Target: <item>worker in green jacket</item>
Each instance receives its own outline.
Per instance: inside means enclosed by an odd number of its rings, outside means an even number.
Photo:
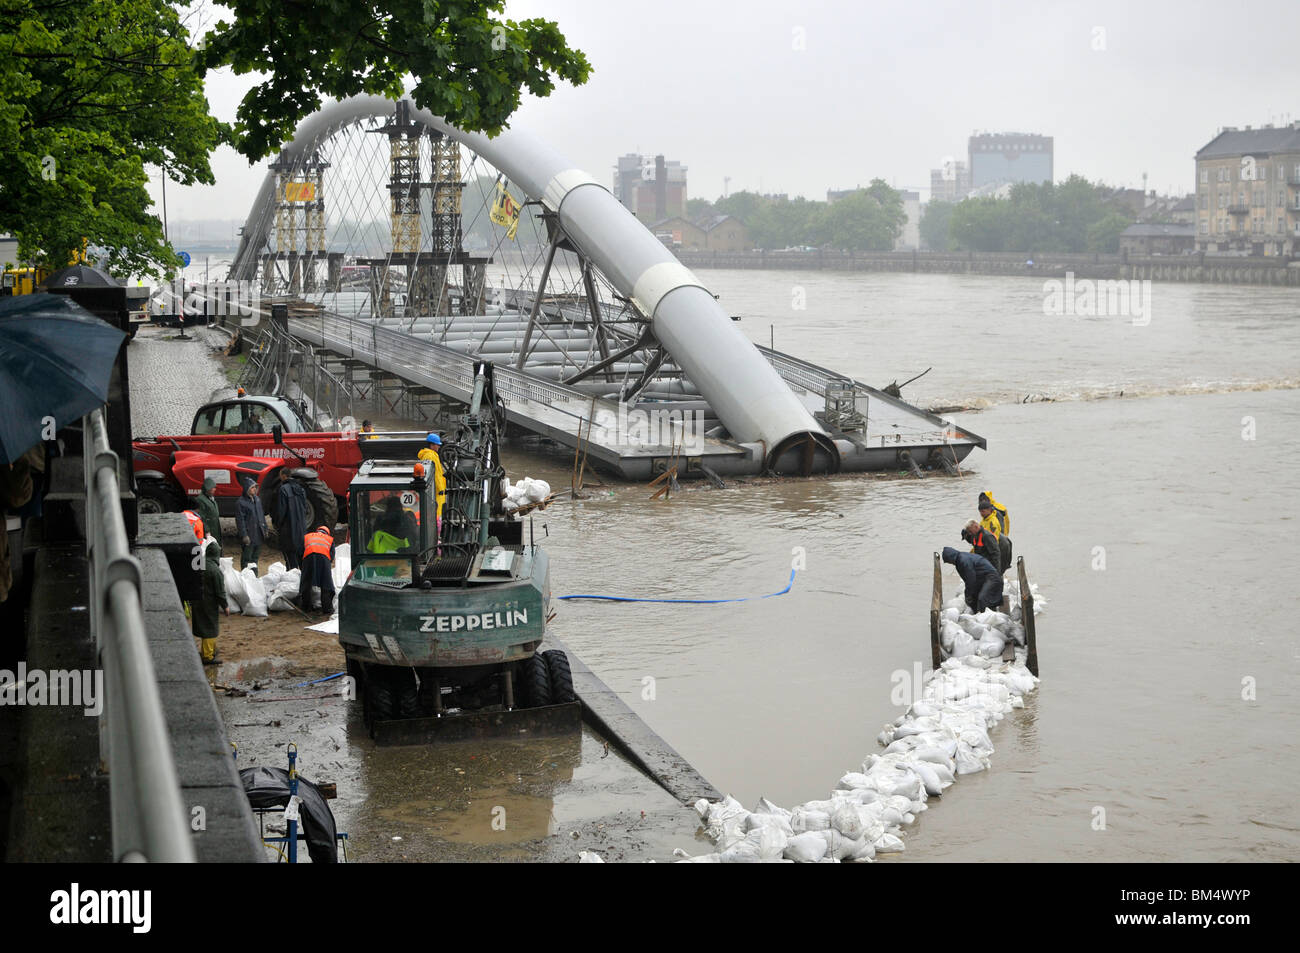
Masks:
[[[203,665],[214,665],[220,663],[216,653],[220,622],[219,614],[229,615],[226,591],[220,565],[221,551],[215,539],[208,535],[204,547],[204,566],[202,572],[200,600],[191,605],[193,634],[201,639],[200,654]]]
[[[214,496],[214,491],[216,483],[214,478],[208,476],[204,481],[199,495],[196,499],[195,509],[203,522],[206,532],[216,540],[218,547],[222,548],[224,544],[222,535],[220,517],[218,506]]]

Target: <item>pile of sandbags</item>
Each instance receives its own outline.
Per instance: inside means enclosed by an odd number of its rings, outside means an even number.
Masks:
[[[901,828],[927,807],[928,798],[941,795],[960,776],[988,769],[993,748],[988,731],[1014,709],[1024,707],[1024,699],[1039,683],[1024,665],[1025,651],[1017,648],[1015,661],[1001,662],[1001,644],[994,655],[985,655],[996,642],[1014,639],[1019,620],[993,610],[970,616],[960,596],[944,606],[941,635],[951,656],[927,676],[918,700],[877,736],[884,753],[868,755],[860,771],[844,774],[826,800],[810,801],[787,811],[762,798],[751,812],[730,796],[716,803],[701,798],[695,805],[716,850],[693,857],[678,848],[673,854],[685,862],[838,862],[871,861],[877,854],[903,851]],[[1039,610],[1039,596],[1035,590],[1035,615]]]
[[[502,488],[505,495],[503,506],[507,513],[512,513],[525,505],[540,503],[548,499],[551,494],[551,486],[545,481],[525,477],[512,485],[508,479],[503,480]]]

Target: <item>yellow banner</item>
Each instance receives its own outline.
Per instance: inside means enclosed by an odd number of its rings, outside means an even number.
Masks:
[[[508,228],[506,237],[511,240],[515,240],[521,209],[499,181],[496,186],[497,195],[489,213],[490,220],[494,223]]]
[[[316,200],[316,191],[315,184],[311,182],[289,182],[284,184],[284,201],[291,202],[310,202]]]

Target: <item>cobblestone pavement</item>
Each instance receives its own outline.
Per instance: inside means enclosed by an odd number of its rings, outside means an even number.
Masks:
[[[229,387],[226,377],[212,354],[214,348],[224,347],[226,340],[221,334],[201,328],[187,330],[187,340],[178,339],[178,329],[158,327],[142,327],[128,348],[131,401],[132,433],[138,437],[188,433],[197,407],[211,399],[213,391]]]

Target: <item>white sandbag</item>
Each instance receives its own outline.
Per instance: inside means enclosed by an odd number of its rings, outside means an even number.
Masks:
[[[976,647],[977,654],[986,658],[995,658],[1000,657],[1005,647],[1005,642],[996,632],[991,630],[989,634],[982,638]]]
[[[336,593],[340,593],[352,569],[350,554],[350,544],[345,544],[336,545],[331,574]]]
[[[842,776],[836,784],[836,790],[853,791],[870,787],[870,779],[864,774],[857,772],[849,772]]]
[[[975,617],[978,622],[987,626],[995,628],[1000,628],[1008,625],[1012,621],[1011,617],[1005,614],[991,608],[986,608],[979,613]]]
[[[956,766],[956,772],[958,776],[980,772],[986,769],[987,764],[967,743],[959,741],[955,760]]]
[[[230,612],[243,612],[248,604],[248,596],[243,577],[238,571],[234,570],[231,562],[226,559],[222,559],[222,573],[227,595],[227,604]]]
[[[952,607],[943,610],[943,614],[944,620],[955,624],[959,617],[959,611],[956,607]]]
[[[830,825],[830,814],[824,811],[812,810],[800,806],[793,809],[790,824],[792,831],[796,834],[812,831],[826,830]]]
[[[595,852],[591,851],[581,851],[579,854],[579,863],[604,863],[603,859]]]
[[[827,845],[827,852],[826,857],[838,861],[842,861],[847,857],[857,854],[861,847],[860,839],[846,837],[837,830],[833,828],[818,833],[826,839]]]
[[[754,809],[753,813],[774,815],[782,817],[788,823],[789,819],[791,815],[791,811],[776,805],[765,797],[760,798]]]
[[[783,852],[783,857],[799,862],[811,863],[819,861],[825,856],[827,849],[827,842],[820,832],[814,831],[800,833],[789,839]]]
[[[260,577],[264,591],[269,595],[275,588],[278,584],[284,573],[286,568],[284,563],[280,562],[274,562],[270,566],[265,574]]]
[[[766,828],[770,828],[779,832],[785,837],[793,836],[793,832],[788,817],[777,814],[762,814],[754,812],[746,816],[742,824],[742,829],[747,836],[756,831],[760,831]]]
[[[749,812],[737,801],[729,795],[720,802],[709,805],[706,818],[706,833],[722,850],[744,837],[741,828],[745,817]]]
[[[728,847],[720,853],[720,863],[755,863],[759,861],[760,854],[758,845],[747,840],[742,839]]]
[[[960,659],[975,653],[977,644],[976,640],[968,633],[962,632],[954,638],[950,655],[956,659]]]
[[[247,604],[244,608],[244,614],[254,617],[266,617],[268,613],[266,593],[259,578],[251,566],[244,569],[240,572],[247,598]]]
[[[273,612],[286,611],[292,611],[300,593],[301,569],[293,569],[284,573],[279,584],[268,598],[268,609]]]
[[[920,777],[927,794],[934,796],[942,794],[944,785],[939,776],[935,771],[932,765],[923,761],[916,761],[909,765],[910,769]]]
[[[924,701],[916,701],[911,706],[909,710],[910,715],[917,718],[936,718],[939,714],[939,710],[932,705]]]
[[[859,804],[843,803],[831,816],[831,827],[850,840],[857,840],[861,838],[873,819],[871,814]]]
[[[944,651],[952,654],[954,643],[958,635],[964,634],[964,630],[954,622],[945,621],[942,626],[940,633],[940,642]]]
[[[747,840],[757,846],[759,859],[765,861],[778,859],[782,857],[786,846],[792,834],[787,830],[781,830],[777,825],[767,825],[749,834]]]
[[[873,846],[877,853],[891,853],[902,852],[904,849],[904,842],[896,835],[889,833],[883,833],[876,841]]]

